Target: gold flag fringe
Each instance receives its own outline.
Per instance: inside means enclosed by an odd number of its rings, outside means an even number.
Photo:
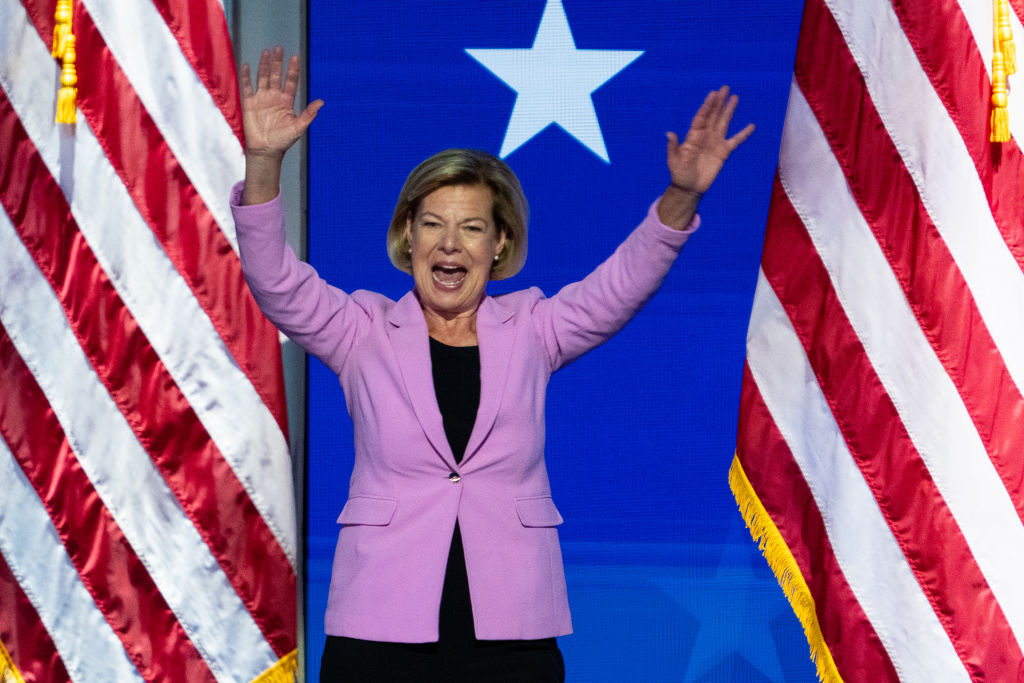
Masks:
[[[18,670],[15,666],[11,658],[2,641],[0,641],[0,683],[26,683]]]
[[[77,79],[75,41],[72,29],[72,21],[73,11],[72,0],[58,0],[55,15],[55,22],[52,55],[62,61],[61,75],[61,87],[58,94],[58,98],[55,122],[59,124],[74,124],[76,119],[77,95]]]
[[[753,539],[758,545],[802,626],[810,648],[810,658],[815,663],[818,679],[823,683],[842,683],[842,679],[822,634],[816,613],[814,601],[809,589],[792,554],[750,483],[737,456],[734,456],[729,472],[729,483],[740,512]]]
[[[293,650],[253,680],[251,683],[294,683],[298,663],[297,656],[297,650]]]

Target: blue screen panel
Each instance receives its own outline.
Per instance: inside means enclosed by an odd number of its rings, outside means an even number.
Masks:
[[[531,206],[529,260],[520,275],[489,287],[492,294],[536,285],[549,295],[595,268],[635,226],[667,183],[664,131],[683,131],[708,90],[728,83],[741,98],[735,129],[752,120],[758,131],[734,156],[699,207],[703,222],[656,297],[618,336],[552,377],[548,395],[546,455],[555,499],[567,523],[560,527],[575,633],[560,640],[570,681],[814,681],[802,629],[744,527],[727,486],[727,472],[734,450],[744,344],[793,63],[802,3],[773,0],[723,3],[614,0],[363,1],[310,3],[310,95],[327,101],[310,133],[309,258],[324,278],[343,289],[372,289],[397,299],[411,287],[411,278],[392,268],[385,252],[385,234],[397,194],[408,172],[422,159],[446,147],[476,147],[503,154],[521,181]],[[337,378],[317,361],[310,363],[307,640],[309,652],[308,679],[316,682],[331,561],[352,462],[352,429]],[[599,86],[570,112],[543,112],[554,91],[571,89],[565,69],[578,67]],[[518,96],[538,102],[530,116],[512,119]]]

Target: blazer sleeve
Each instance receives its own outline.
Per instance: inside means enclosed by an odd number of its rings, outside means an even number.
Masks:
[[[339,375],[348,353],[370,326],[370,313],[348,294],[328,284],[320,278],[313,267],[299,260],[287,242],[282,201],[280,195],[267,203],[244,206],[240,204],[243,183],[237,183],[232,190],[230,205],[235,222],[243,275],[260,309],[273,324],[308,353],[317,357]]]
[[[552,372],[564,366],[611,337],[633,318],[659,288],[683,245],[701,222],[697,215],[685,230],[676,230],[660,222],[657,212],[658,200],[651,205],[645,219],[627,238],[608,259],[581,281],[566,286],[553,297],[539,300],[533,312],[534,323],[546,349]]]

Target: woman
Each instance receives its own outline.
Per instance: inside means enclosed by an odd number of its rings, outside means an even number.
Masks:
[[[247,64],[242,67],[243,111],[247,146],[245,183],[236,187],[233,203],[244,273],[261,308],[280,329],[338,374],[354,424],[355,461],[348,499],[342,511],[326,617],[327,642],[320,672],[323,681],[562,681],[565,674],[554,637],[572,632],[557,533],[561,518],[552,500],[544,460],[544,396],[550,374],[616,333],[656,291],[686,239],[699,224],[695,207],[731,152],[753,132],[752,124],[730,139],[725,137],[737,100],[724,88],[708,95],[683,142],[668,133],[669,186],[641,224],[603,265],[549,299],[535,288],[491,298],[486,294],[486,282],[515,275],[525,260],[527,205],[515,176],[502,161],[484,152],[450,149],[423,162],[410,175],[401,191],[388,236],[388,253],[397,267],[413,275],[413,290],[396,302],[366,290],[346,293],[327,285],[286,247],[278,187],[283,154],[307,129],[323,102],[315,101],[297,116],[293,109],[300,64],[292,57],[282,83],[283,52],[262,53],[254,92]]]

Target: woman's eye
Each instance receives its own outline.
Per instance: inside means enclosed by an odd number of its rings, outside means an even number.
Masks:
[[[485,229],[481,226],[477,225],[470,225],[466,226],[469,231],[474,232],[481,232]]]

